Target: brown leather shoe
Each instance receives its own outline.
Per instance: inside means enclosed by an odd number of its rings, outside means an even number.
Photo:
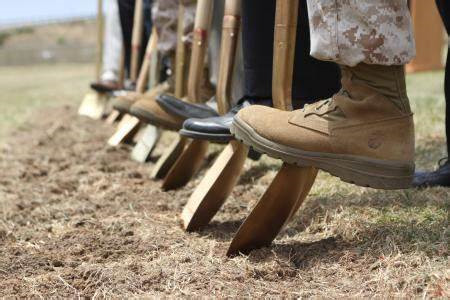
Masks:
[[[116,97],[112,101],[112,107],[122,113],[130,113],[130,109],[132,105],[136,103],[138,100],[148,98],[154,98],[162,93],[167,92],[170,88],[169,82],[164,82],[160,84],[149,90],[144,94],[129,91],[124,95]]]
[[[112,103],[113,108],[117,110],[122,113],[129,113],[131,107],[137,100],[143,96],[142,94],[135,92],[128,92],[124,95],[113,98]]]
[[[240,111],[235,117],[232,128],[235,137],[259,151],[293,164],[316,167],[339,177],[343,180],[357,185],[383,189],[395,189],[410,188],[414,172],[414,128],[412,115],[406,94],[405,79],[402,66],[381,66],[361,64],[352,68],[344,67],[342,81],[343,89],[331,99],[318,102],[303,109],[289,112],[262,106],[250,106]]]
[[[181,129],[184,119],[179,117],[168,114],[165,110],[162,109],[156,101],[154,96],[146,95],[130,107],[130,114],[137,117],[143,122],[170,130],[177,131]]]
[[[103,93],[112,92],[120,89],[120,85],[118,81],[108,80],[99,80],[101,81],[92,82],[90,86],[91,86],[91,88],[98,92]]]

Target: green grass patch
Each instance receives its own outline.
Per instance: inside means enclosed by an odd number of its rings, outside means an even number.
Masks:
[[[0,47],[4,44],[11,35],[9,32],[0,32]]]
[[[94,73],[92,66],[88,65],[70,64],[63,64],[61,65],[44,65],[12,67],[0,67],[0,138],[9,131],[23,124],[34,110],[45,107],[59,105],[77,105],[82,99],[84,95],[88,90],[88,84]]]

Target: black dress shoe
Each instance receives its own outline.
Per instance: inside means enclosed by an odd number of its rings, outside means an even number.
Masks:
[[[92,82],[90,85],[91,88],[96,91],[100,93],[107,93],[115,91],[119,89],[120,89],[120,85],[117,81],[105,80],[99,80],[101,81]]]
[[[156,99],[161,108],[169,114],[179,117],[183,119],[196,118],[206,118],[220,116],[214,106],[217,106],[214,100],[207,101],[207,104],[202,104],[190,103],[179,99],[171,95],[167,94],[160,94]]]
[[[272,106],[272,99],[250,99],[244,98],[226,114],[222,116],[207,118],[203,119],[195,118],[188,119],[183,123],[183,127],[179,133],[183,136],[196,139],[206,140],[217,143],[226,143],[234,139],[230,131],[230,127],[232,123],[234,116],[243,108],[250,105],[261,105]]]
[[[416,172],[414,176],[413,185],[415,187],[420,188],[440,186],[445,187],[450,187],[450,161],[447,159],[445,163],[440,163],[440,167],[436,171],[430,172]],[[446,160],[441,160],[444,161]]]

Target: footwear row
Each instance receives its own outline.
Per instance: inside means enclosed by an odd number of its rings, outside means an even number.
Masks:
[[[178,135],[155,164],[151,178],[162,180],[162,189],[166,191],[183,187],[197,175],[206,158],[211,143],[225,144],[223,150],[209,168],[188,200],[180,216],[187,231],[199,230],[208,224],[224,203],[237,183],[247,157],[258,159],[263,154],[282,160],[283,164],[273,181],[239,229],[230,245],[228,254],[232,255],[270,244],[280,231],[300,208],[314,184],[318,171],[323,171],[354,185],[387,190],[407,189],[413,185],[424,186],[433,178],[437,183],[446,170],[445,164],[435,176],[419,174],[414,181],[415,166],[414,159],[415,144],[413,115],[406,90],[404,63],[413,57],[409,35],[413,32],[409,29],[407,6],[383,6],[385,11],[406,22],[402,28],[383,27],[389,37],[402,37],[402,43],[394,45],[387,39],[384,47],[390,48],[389,57],[374,50],[347,52],[349,46],[345,44],[346,35],[336,29],[336,34],[343,34],[342,57],[331,54],[337,47],[330,42],[329,53],[317,45],[323,42],[321,27],[316,28],[307,13],[319,13],[316,2],[284,1],[268,2],[260,5],[272,5],[274,18],[265,34],[260,34],[256,25],[258,18],[252,19],[249,3],[236,0],[227,0],[225,4],[215,96],[205,102],[205,81],[210,81],[206,65],[213,8],[212,0],[198,0],[191,46],[186,45],[184,34],[184,3],[179,4],[179,25],[175,55],[172,59],[172,77],[145,90],[146,74],[152,53],[157,51],[156,43],[149,42],[144,69],[137,80],[135,92],[128,92],[113,99],[112,106],[117,115],[123,116],[116,133],[109,141],[111,146],[127,141],[136,143],[132,156],[144,153],[146,158],[150,155],[162,131],[176,131]],[[251,70],[245,73],[245,94],[238,100],[232,97],[233,80],[241,25],[245,67],[251,65]],[[271,67],[265,68],[262,60],[252,65],[252,57],[273,58]],[[331,26],[334,19],[319,15],[314,16]],[[310,32],[312,36],[307,50],[301,46]],[[322,62],[309,56],[309,49],[313,57],[328,61]],[[378,1],[370,4],[376,11]],[[308,88],[304,90],[300,88],[305,82]],[[374,24],[359,24],[363,28]],[[261,30],[268,25],[260,23]]]

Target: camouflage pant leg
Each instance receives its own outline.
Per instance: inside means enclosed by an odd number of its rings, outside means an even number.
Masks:
[[[194,0],[155,0],[152,9],[152,15],[153,23],[158,33],[158,51],[165,56],[167,53],[175,51],[177,40],[177,33],[178,11],[180,1],[184,3],[185,7],[184,24],[184,40],[187,44],[192,42],[192,32],[194,25],[194,21],[196,5]]]
[[[389,65],[398,65],[407,64],[415,55],[415,45],[411,19],[406,0],[307,0],[311,35],[311,55],[317,59],[334,61],[343,65],[353,66],[361,62],[370,64]]]

